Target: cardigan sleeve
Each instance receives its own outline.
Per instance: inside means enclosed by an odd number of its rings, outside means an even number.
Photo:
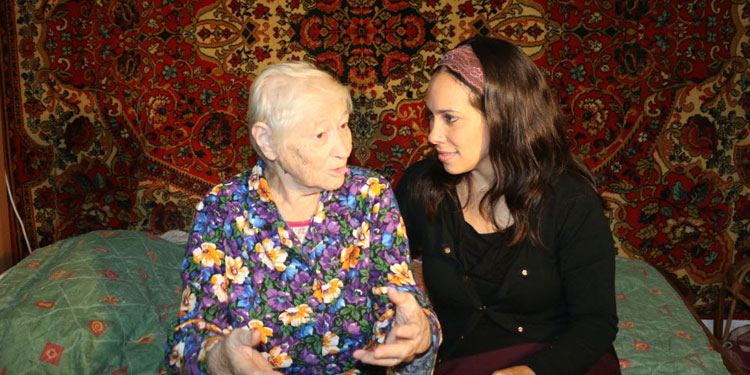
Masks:
[[[555,249],[550,249],[557,252],[569,322],[567,328],[551,342],[549,346],[529,360],[527,364],[537,375],[560,374],[581,374],[591,367],[610,347],[615,338],[617,330],[617,320],[614,288],[615,254],[611,231],[598,196],[590,188],[578,186],[577,192],[569,192],[574,197],[560,197],[562,204],[552,210],[555,235]]]
[[[377,210],[373,210],[373,216],[371,232],[371,249],[375,269],[383,271],[375,282],[376,287],[372,288],[372,294],[381,294],[386,290],[376,286],[385,285],[413,294],[429,321],[432,344],[427,351],[410,362],[399,365],[394,368],[396,374],[431,374],[437,355],[437,349],[441,340],[439,324],[437,318],[422,292],[416,285],[413,275],[408,248],[408,242],[404,225],[394,193],[387,182],[381,181],[384,188],[380,190],[382,194],[376,198]],[[387,303],[383,306],[375,306],[375,311],[383,311],[375,326],[379,342],[382,342],[391,326],[383,324],[388,320],[393,319],[394,311],[391,304]],[[387,301],[387,298],[373,298],[374,301]]]
[[[230,318],[227,308],[230,296],[226,291],[226,282],[220,278],[225,272],[224,258],[228,250],[226,246],[228,240],[223,229],[227,213],[221,203],[219,195],[225,195],[226,191],[218,189],[206,196],[198,206],[192,232],[188,239],[186,253],[182,266],[183,291],[182,302],[175,327],[168,337],[166,348],[166,362],[168,373],[180,373],[203,374],[207,371],[205,358],[209,346],[230,331]]]

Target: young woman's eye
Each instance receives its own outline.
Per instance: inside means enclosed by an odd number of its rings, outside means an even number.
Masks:
[[[452,123],[456,121],[458,117],[447,114],[445,114],[444,116],[444,120],[449,123]]]
[[[319,132],[321,133],[317,133],[315,136],[316,139],[323,139],[325,136],[325,132]]]
[[[349,124],[348,126],[348,122],[344,122],[346,123],[343,123],[339,126],[341,130],[343,130],[347,128],[348,128]]]

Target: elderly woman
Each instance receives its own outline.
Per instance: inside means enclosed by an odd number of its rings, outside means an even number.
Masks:
[[[439,339],[438,323],[415,284],[410,268],[405,230],[390,184],[374,172],[346,165],[352,146],[348,120],[352,105],[348,90],[327,74],[302,61],[269,65],[255,80],[250,88],[249,111],[252,144],[261,158],[254,168],[214,187],[199,204],[182,269],[184,284],[182,304],[173,334],[168,340],[166,362],[171,373],[252,374],[361,374],[382,372],[382,366],[391,366],[399,374],[431,374]]]

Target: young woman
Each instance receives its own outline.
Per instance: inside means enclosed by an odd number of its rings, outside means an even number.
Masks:
[[[614,289],[614,247],[609,225],[589,170],[570,152],[554,97],[541,72],[519,47],[498,39],[474,37],[444,55],[427,89],[426,105],[431,115],[429,140],[438,155],[409,167],[396,191],[413,254],[423,259],[424,280],[443,330],[444,340],[439,352],[436,374],[546,375],[551,374],[619,374],[619,365],[612,345],[617,329]]]

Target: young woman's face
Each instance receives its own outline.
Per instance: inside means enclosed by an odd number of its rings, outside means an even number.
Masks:
[[[430,129],[428,140],[436,149],[439,158],[448,174],[459,174],[476,171],[491,171],[491,164],[488,157],[489,135],[482,113],[469,102],[470,89],[451,74],[442,70],[433,75],[427,90],[426,105],[431,114]]]
[[[281,175],[281,182],[288,187],[298,190],[316,191],[337,189],[343,184],[347,167],[346,163],[352,149],[352,141],[351,134],[348,124],[349,114],[345,100],[339,100],[334,102],[318,103],[310,103],[306,107],[306,114],[301,121],[293,125],[282,135],[283,139],[278,143],[277,150],[279,165],[283,171]]]

